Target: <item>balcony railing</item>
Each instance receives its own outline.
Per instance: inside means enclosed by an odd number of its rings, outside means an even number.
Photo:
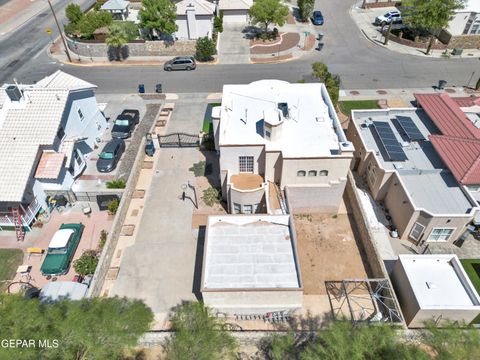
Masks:
[[[23,213],[21,208],[21,218],[22,226],[26,227],[26,228],[30,229],[30,225],[34,219],[36,214],[37,214],[41,207],[41,205],[36,198],[35,198],[25,210]],[[11,212],[0,212],[0,227],[14,227],[13,216]]]

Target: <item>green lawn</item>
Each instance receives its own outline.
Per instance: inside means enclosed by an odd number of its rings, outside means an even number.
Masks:
[[[462,264],[464,269],[471,281],[478,293],[480,294],[480,259],[464,259],[460,260]],[[472,323],[476,324],[480,324],[480,315],[474,319]]]
[[[374,109],[378,109],[379,108],[378,104],[378,100],[360,100],[358,101],[343,101],[339,102],[339,107],[343,114],[350,116],[351,112],[351,110]]]
[[[0,249],[0,291],[4,291],[6,288],[6,282],[3,280],[11,280],[15,275],[17,267],[22,264],[23,260],[23,252],[19,249]]]
[[[213,131],[213,126],[211,116],[212,108],[221,105],[221,103],[209,103],[206,110],[203,124],[202,129],[203,132],[208,134],[211,131]]]

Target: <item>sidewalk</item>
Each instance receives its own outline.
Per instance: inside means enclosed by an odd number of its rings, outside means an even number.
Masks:
[[[464,49],[462,56],[451,56],[447,58],[441,55],[444,50],[432,50],[429,55],[425,55],[425,50],[402,45],[390,40],[387,45],[383,45],[384,37],[379,31],[377,27],[372,24],[376,16],[382,15],[392,10],[397,10],[393,7],[388,7],[364,9],[360,8],[361,1],[355,4],[350,10],[350,15],[360,30],[367,39],[377,45],[398,53],[430,58],[458,59],[474,57],[480,57],[480,50],[476,49]]]

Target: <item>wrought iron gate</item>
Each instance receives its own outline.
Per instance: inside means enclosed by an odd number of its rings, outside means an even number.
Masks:
[[[171,133],[173,134],[162,135],[158,135],[159,146],[167,148],[178,147],[198,147],[200,144],[200,139],[198,135],[195,135],[183,133]]]

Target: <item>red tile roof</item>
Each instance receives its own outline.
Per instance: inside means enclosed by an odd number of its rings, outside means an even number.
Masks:
[[[447,135],[455,137],[470,139],[480,139],[480,130],[476,128],[473,124],[462,111],[457,103],[446,93],[440,94],[414,94],[418,104],[422,107],[442,133],[443,135]]]
[[[471,107],[477,105],[479,105],[480,107],[480,97],[471,96],[469,97],[453,97],[452,100],[460,107]]]
[[[459,138],[442,135],[430,135],[429,138],[435,149],[439,154],[458,182],[464,185],[480,184],[480,140]]]

